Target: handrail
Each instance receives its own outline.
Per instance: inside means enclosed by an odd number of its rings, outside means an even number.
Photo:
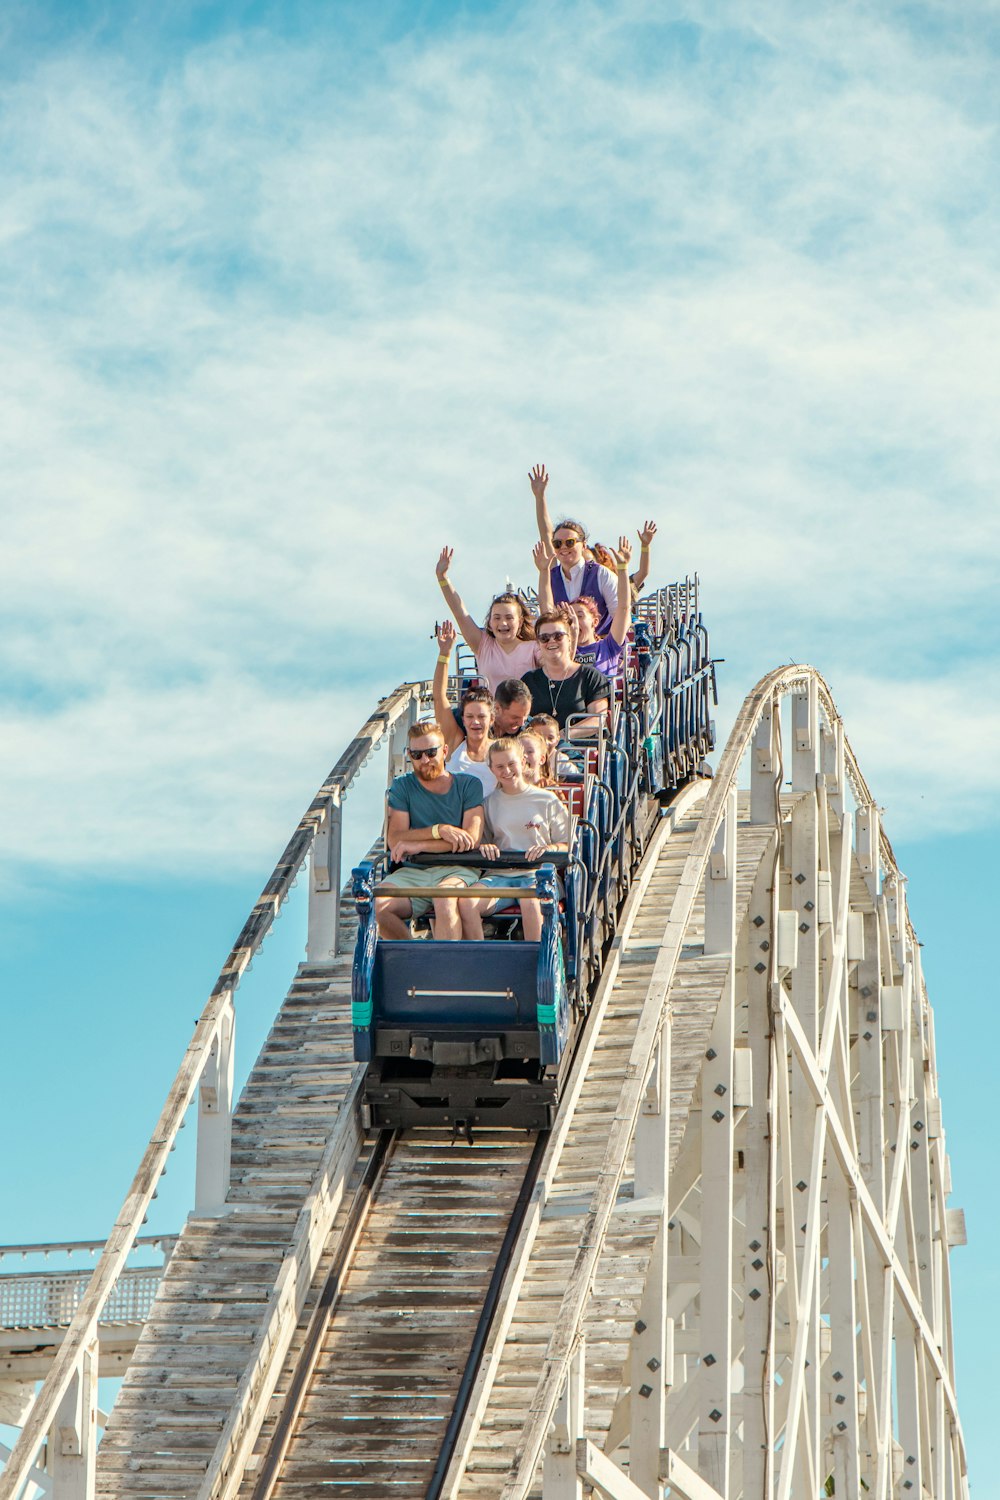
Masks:
[[[581,1334],[581,1328],[635,1130],[684,937],[731,794],[736,791],[739,768],[767,707],[798,688],[815,687],[818,703],[830,727],[842,723],[830,689],[815,668],[795,664],[767,673],[744,699],[709,792],[677,888],[653,971],[595,1189],[523,1432],[512,1473],[502,1493],[502,1500],[526,1500]],[[952,1421],[962,1437],[952,1383],[908,1279],[900,1269],[896,1278],[909,1315],[935,1367]],[[871,807],[875,802],[845,734],[844,739],[845,772],[860,806]],[[881,1220],[863,1182],[854,1183],[862,1212],[880,1243]],[[880,855],[887,871],[900,875],[889,841],[880,831]]]
[[[203,1009],[130,1187],[80,1303],[0,1478],[0,1500],[13,1500],[31,1472],[38,1451],[98,1327],[102,1309],[128,1259],[175,1140],[212,1053],[226,1010],[240,981],[274,921],[304,861],[325,812],[345,792],[375,748],[406,711],[425,684],[409,683],[398,686],[367,719],[307,807],[233,946]]]

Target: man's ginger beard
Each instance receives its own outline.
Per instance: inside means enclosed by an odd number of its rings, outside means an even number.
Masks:
[[[431,781],[441,776],[444,770],[443,763],[436,757],[430,761],[423,757],[416,767],[416,774],[419,780],[426,781]]]

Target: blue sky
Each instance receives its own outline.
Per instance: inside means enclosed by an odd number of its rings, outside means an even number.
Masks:
[[[202,1000],[290,827],[377,694],[431,667],[437,549],[456,545],[456,576],[471,603],[526,572],[532,527],[526,469],[540,459],[552,470],[552,500],[606,537],[656,517],[660,577],[699,569],[722,677],[721,728],[761,673],[787,659],[814,661],[828,678],[904,865],[932,992],[958,1203],[968,1209],[971,1245],[955,1254],[960,1393],[973,1459],[987,1451],[996,1296],[985,1103],[992,981],[993,851],[1000,801],[997,610],[997,356],[1000,334],[996,2],[824,6],[773,0],[609,4],[188,5],[8,5],[0,18],[0,430],[4,524],[0,560],[0,926],[9,1077],[0,1103],[7,1132],[0,1240],[103,1234],[117,1207]],[[241,1001],[241,1048],[247,1065],[296,952],[293,912]],[[157,1212],[184,1212],[166,1185]]]

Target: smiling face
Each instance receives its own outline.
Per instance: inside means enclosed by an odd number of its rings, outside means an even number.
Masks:
[[[530,697],[526,699],[518,698],[508,705],[496,704],[494,714],[494,732],[497,737],[518,735],[531,709]]]
[[[462,721],[468,743],[474,747],[480,745],[489,731],[492,718],[491,706],[484,702],[470,702],[465,705],[462,711]]]
[[[408,748],[414,772],[420,782],[432,782],[444,773],[443,740],[439,734],[429,734],[416,737],[409,742]]]
[[[553,535],[553,545],[558,560],[564,570],[569,571],[583,560],[584,540],[575,529],[569,526],[562,525],[555,528]]]
[[[540,621],[536,629],[536,639],[540,648],[540,658],[543,669],[550,667],[563,667],[570,659],[570,649],[569,629],[564,619]]]
[[[496,602],[491,606],[488,622],[491,632],[500,643],[511,645],[518,639],[523,617],[521,608],[517,604],[510,602]]]
[[[532,731],[525,731],[519,738],[523,759],[523,773],[525,782],[529,785],[539,785],[546,752],[544,743],[540,735]]]
[[[549,755],[555,749],[559,742],[560,735],[557,723],[543,721],[532,725],[532,733],[542,739]]]
[[[525,786],[523,771],[523,753],[519,745],[517,749],[509,748],[491,749],[489,756],[489,767],[496,778],[499,787],[505,792],[512,793],[524,790]]]
[[[588,645],[593,643],[596,638],[593,617],[587,606],[577,601],[570,606],[577,619],[579,627],[578,645]]]

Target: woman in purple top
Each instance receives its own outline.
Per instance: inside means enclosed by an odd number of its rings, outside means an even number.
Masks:
[[[575,655],[578,662],[593,666],[606,675],[613,677],[618,673],[630,622],[631,591],[629,587],[628,570],[632,554],[632,546],[628,539],[622,535],[615,555],[617,566],[618,602],[610,629],[606,635],[598,637],[599,613],[592,599],[582,596],[569,606],[577,620],[579,630]]]
[[[595,561],[586,557],[586,529],[577,521],[568,519],[560,522],[553,528],[547,507],[546,492],[549,477],[543,465],[536,465],[529,477],[536,504],[536,517],[541,543],[555,558],[548,577],[552,603],[556,606],[574,602],[581,596],[592,597],[600,613],[599,632],[608,632],[618,604],[618,588],[615,574]]]

